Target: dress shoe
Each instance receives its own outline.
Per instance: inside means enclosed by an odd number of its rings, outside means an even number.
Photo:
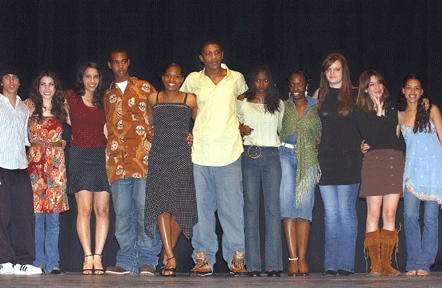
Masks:
[[[55,275],[61,275],[66,273],[60,269],[54,269],[49,273]]]
[[[248,277],[260,277],[260,272],[258,271],[252,271],[248,273]]]
[[[271,270],[267,273],[267,277],[280,277],[280,275],[279,271],[275,270]]]
[[[354,273],[351,272],[346,270],[338,269],[337,272],[339,275],[347,276]]]
[[[324,273],[323,271],[323,275],[326,276],[333,276],[337,275],[337,271],[331,270],[326,270]]]

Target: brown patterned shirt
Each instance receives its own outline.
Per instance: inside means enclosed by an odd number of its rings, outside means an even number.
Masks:
[[[148,157],[151,144],[145,137],[148,130],[148,121],[146,107],[147,95],[152,92],[156,92],[155,88],[148,82],[132,77],[128,79],[124,95],[114,82],[110,86],[106,91],[104,97],[104,107],[108,132],[108,138],[106,152],[107,173],[110,184],[116,181],[127,177],[142,178],[146,178],[148,165]]]

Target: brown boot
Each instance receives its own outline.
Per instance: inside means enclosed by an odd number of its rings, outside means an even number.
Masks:
[[[394,247],[396,246],[395,254],[397,253],[398,247],[398,230],[391,231],[383,229],[380,234],[381,238],[381,256],[382,274],[390,276],[395,276],[400,274],[400,272],[391,266],[391,256],[393,252]],[[395,257],[396,259],[396,254]]]
[[[196,264],[194,268],[190,271],[190,276],[208,276],[212,274],[213,272],[208,261],[205,256],[204,252],[195,252],[195,256]]]
[[[245,259],[245,252],[235,251],[233,257],[232,261],[229,267],[230,273],[235,276],[247,276],[248,274],[247,270],[245,268],[245,263],[244,265]]]
[[[380,248],[381,248],[380,236],[380,232],[381,231],[377,230],[372,232],[365,232],[364,253],[365,259],[367,265],[367,260],[370,256],[371,264],[370,270],[370,275],[375,276],[382,275],[381,254]],[[367,254],[365,251],[368,251],[368,256]]]

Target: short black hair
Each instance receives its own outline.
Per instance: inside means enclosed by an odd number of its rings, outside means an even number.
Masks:
[[[209,39],[207,40],[206,40],[201,44],[200,49],[200,55],[202,55],[204,51],[204,48],[209,45],[218,45],[220,48],[222,52],[223,50],[221,46],[217,40],[213,39]]]
[[[109,61],[113,60],[111,58],[113,54],[120,53],[125,53],[126,55],[128,54],[124,48],[119,47],[112,49],[109,55]]]

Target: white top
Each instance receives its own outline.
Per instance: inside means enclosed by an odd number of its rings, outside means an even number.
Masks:
[[[20,97],[18,95],[16,101],[15,110],[6,96],[0,94],[0,167],[11,170],[20,169],[27,169],[27,162],[25,146],[30,146],[27,134],[27,127],[29,115],[29,111],[26,105],[22,102]]]
[[[115,83],[122,92],[124,94],[126,88],[128,83],[127,79],[126,81],[120,82],[115,82]]]
[[[266,111],[265,104],[261,104],[248,102],[245,97],[243,101],[237,100],[237,113],[240,123],[248,126],[253,129],[250,135],[244,136],[244,145],[254,145],[266,147],[280,147],[280,142],[278,134],[282,127],[282,120],[284,113],[284,103],[280,99],[279,110],[272,113]]]

